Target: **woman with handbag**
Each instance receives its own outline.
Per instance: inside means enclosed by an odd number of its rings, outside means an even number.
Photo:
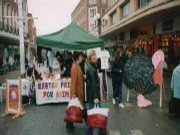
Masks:
[[[82,53],[78,52],[74,52],[73,56],[74,60],[74,63],[72,64],[71,73],[71,80],[70,95],[71,99],[77,97],[80,102],[82,105],[83,107],[84,105],[84,89],[83,91],[84,85],[84,79],[82,70],[80,66],[80,64],[81,64],[83,60],[83,56]],[[71,130],[74,129],[73,122],[67,122],[66,127],[66,128]]]
[[[99,80],[97,71],[96,67],[97,61],[96,53],[93,49],[92,51],[90,51],[88,56],[87,58],[88,64],[86,74],[86,82],[87,98],[87,109],[91,109],[95,107],[94,106],[98,104],[99,107],[101,107],[100,100],[100,91]],[[93,130],[92,128],[88,128],[86,134],[89,135],[93,135]],[[102,131],[101,129],[101,134],[104,130]],[[100,131],[99,129],[99,133],[100,135]],[[88,124],[87,125],[88,127]]]

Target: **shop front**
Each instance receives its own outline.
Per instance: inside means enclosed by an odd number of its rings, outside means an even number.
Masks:
[[[165,61],[167,62],[168,66],[168,71],[173,71],[174,68],[179,64],[180,60],[180,33],[173,32],[171,33],[159,35],[159,48],[164,52],[165,56]]]
[[[164,52],[165,56],[165,60],[168,66],[167,72],[172,72],[175,67],[179,64],[180,60],[180,32],[175,28],[177,28],[176,25],[173,25],[173,27],[169,24],[163,25],[163,23],[161,23],[161,27],[159,28],[159,25],[157,25],[158,23],[156,25],[156,30],[153,29],[153,26],[150,26],[141,28],[138,30],[131,32],[131,39],[129,43],[129,47],[132,52],[135,53],[143,53],[147,56],[151,58],[154,52],[155,52],[159,49],[160,49]],[[160,32],[159,31],[161,28]]]

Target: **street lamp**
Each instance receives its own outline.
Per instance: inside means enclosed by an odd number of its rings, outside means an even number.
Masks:
[[[95,21],[98,23],[96,23],[98,28],[98,33],[100,37],[101,31],[101,18],[100,13],[97,13],[95,17]]]
[[[103,16],[102,20],[101,21],[101,17],[100,13],[97,13],[95,17],[95,21],[98,22],[95,24],[97,24],[99,36],[100,36],[101,32],[101,26],[104,27],[106,26],[108,20],[108,16],[107,15]]]
[[[95,17],[95,21],[97,22],[98,31],[99,35],[100,38],[101,30],[101,25],[103,28],[106,24],[108,19],[108,16],[105,15],[102,20],[101,22],[101,17],[100,13],[97,13]],[[108,87],[107,78],[107,66],[106,68],[104,67],[103,75],[103,79],[104,87],[106,95],[106,98],[108,101],[109,97]],[[100,52],[102,53],[101,56],[101,61],[103,59],[104,62],[104,57],[107,58],[108,61],[108,59],[107,56],[105,56],[107,53],[105,55],[105,48],[103,52],[104,52],[104,53]]]

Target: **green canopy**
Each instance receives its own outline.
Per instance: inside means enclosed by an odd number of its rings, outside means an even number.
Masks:
[[[62,49],[73,50],[85,50],[98,47],[104,47],[104,41],[101,39],[90,34],[81,28],[73,22],[72,23],[63,29],[54,33],[37,37],[37,45],[39,46],[53,48],[53,47]]]

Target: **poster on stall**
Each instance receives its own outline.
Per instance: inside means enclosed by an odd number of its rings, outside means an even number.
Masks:
[[[7,80],[7,84],[6,97],[6,105],[5,114],[2,115],[5,116],[9,114],[15,114],[17,115],[13,116],[13,119],[17,118],[19,116],[24,115],[25,112],[23,111],[22,104],[21,89],[21,80]]]
[[[49,103],[56,103],[65,102],[69,102],[70,98],[70,85],[71,79],[69,78],[67,79],[63,79],[55,81],[40,81],[36,82],[36,101],[37,105],[39,105]]]
[[[20,112],[20,94],[21,96],[20,91],[20,81],[18,80],[8,80],[7,83],[8,84],[7,87],[8,85],[7,90],[7,97],[8,111],[16,113]]]

